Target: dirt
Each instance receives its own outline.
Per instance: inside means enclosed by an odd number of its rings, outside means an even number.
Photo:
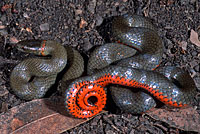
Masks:
[[[170,0],[160,0],[156,1],[146,0],[135,0],[137,1],[122,0],[118,1],[114,0],[107,1],[103,0],[8,0],[0,2],[1,11],[0,14],[0,83],[0,112],[4,112],[8,109],[25,102],[16,97],[11,91],[9,83],[9,76],[14,66],[29,55],[20,52],[15,49],[15,43],[20,40],[31,39],[48,39],[55,40],[65,45],[69,45],[79,50],[87,58],[94,46],[102,45],[110,41],[106,35],[109,35],[109,30],[105,30],[104,28],[109,28],[109,18],[127,13],[139,14],[149,18],[159,27],[159,33],[163,40],[165,47],[165,52],[163,56],[163,60],[162,65],[171,65],[180,67],[190,72],[197,86],[200,91],[200,48],[190,42],[190,32],[192,29],[200,35],[200,2],[197,0],[182,0],[178,1]],[[152,120],[146,117],[117,112],[111,112],[115,110],[110,110],[110,112],[98,116],[86,123],[65,132],[62,134],[89,133],[104,133],[108,134],[121,133],[128,133],[132,134],[137,133],[184,133],[184,131],[174,128],[169,127],[168,125],[161,122]],[[200,107],[199,98],[197,96],[197,106],[199,111]],[[55,91],[54,96],[57,95]]]

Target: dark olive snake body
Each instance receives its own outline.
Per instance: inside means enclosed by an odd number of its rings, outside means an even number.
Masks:
[[[119,61],[118,65],[123,66],[127,66],[135,68],[139,68],[149,70],[151,70],[158,66],[161,61],[163,52],[163,43],[156,30],[157,28],[146,18],[137,15],[133,15],[125,14],[127,15],[116,17],[113,21],[112,30],[113,35],[112,35],[114,39],[121,43],[125,44],[126,45],[121,45],[116,43],[113,44],[113,43],[106,44],[98,48],[92,53],[90,58],[88,62],[88,71],[91,72],[94,70],[99,69],[108,65],[112,63],[113,62]],[[118,58],[114,58],[117,56],[113,56],[112,53],[117,53]],[[113,49],[114,44],[116,45],[118,49]],[[138,53],[135,55],[137,49]],[[134,55],[134,58],[130,57]],[[123,59],[126,58],[126,60],[120,60]],[[106,48],[109,47],[109,49]],[[105,50],[110,50],[108,51]]]
[[[66,91],[66,106],[69,113],[76,117],[81,118],[87,118],[92,116],[100,112],[106,103],[106,97],[105,92],[103,88],[109,84],[117,84],[130,87],[143,88],[149,92],[158,99],[167,105],[175,107],[182,107],[187,105],[191,103],[194,98],[195,93],[195,84],[193,83],[188,84],[188,82],[186,86],[182,82],[181,85],[184,85],[184,88],[179,88],[166,77],[159,73],[151,71],[131,68],[130,67],[110,66],[105,68],[90,76],[83,77],[76,80],[70,84]],[[118,96],[116,96],[115,102],[120,105],[121,104],[126,105],[127,103],[123,104],[123,100],[117,97],[123,95],[123,90],[118,92]],[[98,98],[98,101],[93,105],[90,104],[87,99],[85,99],[86,95],[88,99],[91,96],[94,96]],[[136,107],[133,103],[130,107],[135,109],[136,113],[138,109],[141,110],[141,108]],[[185,73],[180,75],[178,70],[178,76],[185,75],[188,79],[188,74],[183,71],[181,71]],[[123,97],[123,99],[128,100],[134,96],[132,96],[124,95],[128,98]],[[146,111],[150,105],[151,107],[151,102],[147,102]],[[85,92],[89,93],[84,96],[81,94]],[[95,94],[88,94],[93,92],[98,92]],[[142,106],[144,111],[145,106]]]
[[[110,84],[115,84],[130,87],[142,88],[167,105],[175,107],[182,107],[192,103],[196,92],[196,87],[193,80],[188,73],[175,67],[171,67],[157,68],[161,61],[163,50],[163,46],[162,41],[157,32],[157,28],[146,18],[140,16],[127,14],[125,15],[114,18],[112,28],[113,34],[113,38],[120,43],[108,43],[94,50],[89,59],[87,71],[91,75],[74,80],[68,87],[62,87],[66,90],[65,95],[65,106],[69,114],[79,118],[86,118],[91,117],[99,113],[104,107],[106,103],[106,92],[103,88]],[[11,75],[11,86],[15,94],[24,99],[30,99],[42,97],[48,89],[55,81],[57,73],[58,73],[64,69],[67,63],[67,57],[69,54],[62,55],[61,52],[65,50],[61,45],[57,46],[55,41],[51,47],[51,41],[45,43],[36,43],[32,48],[39,50],[40,55],[51,55],[51,59],[36,59],[34,63],[32,63],[33,61],[28,59],[16,66]],[[110,88],[113,99],[119,108],[125,111],[133,113],[140,113],[145,111],[156,105],[154,99],[147,94],[142,92],[134,93],[125,88],[111,86]],[[79,77],[83,71],[83,61],[81,56],[76,56],[76,54],[70,58],[72,62],[71,72],[69,67],[69,76],[64,76],[62,82],[64,83],[67,79]],[[44,76],[42,71],[38,76],[32,72],[34,66],[38,67],[47,72]],[[61,59],[59,66],[53,71],[56,66],[54,62],[46,67],[46,62],[51,63],[50,61],[58,60]],[[29,82],[30,77],[34,76],[33,81]],[[173,83],[178,80],[178,85]],[[44,51],[45,49],[51,50],[53,51]],[[75,59],[75,64],[73,63],[73,59]],[[21,83],[17,82],[19,78]],[[59,53],[59,57],[55,54]],[[50,65],[53,69],[49,69]],[[39,44],[41,46],[36,47]],[[46,54],[45,52],[51,52]]]
[[[66,91],[66,107],[73,116],[80,118],[85,118],[90,117],[98,113],[105,106],[105,95],[101,97],[102,92],[104,92],[103,87],[109,84],[115,84],[132,87],[142,88],[147,91],[162,102],[170,106],[177,107],[182,107],[192,103],[196,92],[196,88],[194,82],[188,73],[175,67],[166,67],[158,69],[156,73],[154,70],[158,67],[161,61],[163,52],[163,43],[157,32],[157,28],[146,18],[140,16],[127,14],[123,16],[115,17],[112,23],[113,38],[120,43],[109,43],[99,47],[93,51],[89,58],[87,71],[91,76],[81,78],[73,82]],[[112,97],[117,106],[124,111],[132,113],[140,113],[150,109],[156,105],[154,99],[147,94],[142,92],[132,93],[129,89],[110,86],[110,88]],[[97,92],[97,94],[86,94],[88,99],[90,95],[97,97],[97,102],[93,106],[85,99],[80,94],[85,92]],[[179,82],[179,86],[172,82],[174,79]],[[110,66],[110,64],[114,64],[116,66]],[[90,87],[89,91],[86,90]],[[102,102],[102,105],[98,104]],[[78,97],[76,98],[76,93]],[[83,103],[78,102],[85,102]]]
[[[22,99],[29,100],[43,97],[48,90],[55,82],[58,73],[62,71],[65,67],[67,63],[67,62],[71,62],[71,64],[67,72],[64,76],[63,80],[73,79],[79,77],[82,73],[84,68],[84,64],[83,60],[81,56],[77,51],[72,49],[73,48],[66,48],[60,44],[55,41],[47,40],[49,41],[35,40],[30,40],[26,41],[22,41],[17,44],[17,48],[22,51],[35,54],[35,55],[46,56],[52,56],[49,58],[30,58],[23,61],[14,68],[11,74],[10,79],[12,90],[18,97]],[[69,58],[72,57],[72,56],[77,58]],[[32,82],[30,80],[33,78]],[[69,55],[70,53],[70,56],[66,56]],[[68,52],[69,54],[66,53]],[[67,60],[70,59],[69,61]]]

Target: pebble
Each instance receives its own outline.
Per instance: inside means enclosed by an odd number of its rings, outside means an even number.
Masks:
[[[47,23],[42,24],[40,26],[40,30],[43,31],[49,31],[49,24]]]
[[[5,86],[0,86],[0,97],[7,95],[9,92],[6,88]]]
[[[180,43],[183,50],[187,50],[187,42],[185,41],[183,41]]]
[[[1,29],[3,30],[0,30],[0,35],[4,36],[8,35],[8,33],[5,29]]]
[[[2,22],[6,21],[6,15],[2,15],[0,19]]]
[[[6,83],[6,81],[1,78],[3,77],[0,77],[0,86]]]
[[[198,65],[194,67],[194,69],[196,72],[200,72],[200,66]]]
[[[90,0],[89,3],[88,7],[88,11],[93,14],[94,14],[96,5],[96,0]]]
[[[85,37],[84,42],[84,50],[87,51],[91,49],[92,47],[92,45],[87,37],[86,39]]]
[[[130,134],[135,134],[135,129],[132,129],[130,132]]]
[[[192,51],[192,56],[197,56],[197,51]]]
[[[23,13],[23,16],[26,18],[30,18],[27,13]]]
[[[198,90],[200,91],[200,77],[196,77],[194,78],[195,82],[196,85]]]
[[[196,0],[190,0],[190,3],[193,4],[198,1]]]
[[[75,14],[78,15],[82,14],[83,11],[79,9],[77,9],[76,11],[75,9]]]
[[[97,126],[98,125],[97,122],[92,122],[91,125],[93,126]]]
[[[181,5],[185,5],[189,4],[190,0],[180,0],[181,4]]]
[[[115,134],[114,131],[110,130],[106,131],[106,134]]]
[[[196,66],[197,64],[198,66],[198,61],[194,60],[190,62],[190,64],[192,68]]]
[[[96,18],[96,26],[100,26],[102,24],[103,20],[103,18],[102,17],[98,15]]]

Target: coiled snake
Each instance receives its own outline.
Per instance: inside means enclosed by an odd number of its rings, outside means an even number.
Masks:
[[[63,70],[66,66],[67,62],[69,65],[68,69],[65,73],[63,77],[62,81],[65,81],[73,79],[80,77],[84,70],[84,62],[82,56],[75,50],[69,47],[65,47],[58,43],[54,41],[48,40],[49,41],[35,40],[30,40],[26,41],[22,41],[18,43],[16,47],[23,52],[32,53],[39,56],[45,56],[45,58],[30,58],[23,61],[14,68],[11,74],[10,79],[10,83],[13,91],[18,97],[22,99],[29,100],[43,97],[51,86],[54,84],[57,77],[57,74]]]
[[[141,88],[149,93],[165,104],[174,107],[182,107],[192,103],[196,92],[196,87],[194,82],[188,73],[176,67],[166,67],[156,69],[160,63],[163,52],[163,46],[162,41],[158,34],[154,25],[147,19],[140,16],[127,14],[115,18],[112,23],[113,38],[120,43],[108,43],[94,50],[89,59],[87,70],[90,75],[76,79],[66,88],[65,101],[66,110],[72,115],[79,118],[88,118],[100,112],[104,107],[106,103],[106,92],[103,88],[110,84],[114,84],[131,87]],[[54,41],[44,41],[30,42],[20,42],[18,46],[21,50],[34,53],[38,55],[51,55],[51,57],[46,59],[28,59],[17,65],[12,72],[10,80],[11,80],[11,86],[15,94],[21,98],[26,99],[40,98],[45,94],[48,89],[55,81],[58,72],[62,71],[67,63],[67,54],[65,48]],[[111,86],[110,88],[113,99],[118,107],[125,111],[133,113],[141,113],[151,108],[156,104],[153,98],[147,94],[143,92],[134,93],[125,88]],[[74,57],[79,54],[79,58],[75,58],[77,62],[73,67],[72,71],[68,70],[68,73],[74,72],[70,74],[77,76],[73,78],[79,77],[83,71],[83,64],[81,56],[77,51]],[[34,76],[33,81],[29,80]],[[30,44],[28,46],[24,44]],[[77,67],[80,69],[75,69]]]

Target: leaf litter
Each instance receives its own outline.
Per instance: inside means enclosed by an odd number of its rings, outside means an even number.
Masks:
[[[65,111],[64,106],[61,100],[63,99],[37,99],[32,101],[24,103],[18,106],[11,108],[8,112],[0,114],[0,130],[1,134],[23,134],[21,133],[36,134],[41,133],[50,134],[54,133],[58,134],[75,127],[93,118],[85,119],[79,119],[71,117],[69,117]]]
[[[166,123],[170,126],[176,128],[186,131],[190,131],[199,132],[200,134],[200,116],[196,110],[195,108],[191,107],[186,107],[188,108],[174,109],[170,110],[158,108],[154,108],[152,109],[148,112],[143,115],[147,115],[156,120],[161,121]]]
[[[200,47],[200,42],[198,38],[198,33],[196,32],[192,29],[190,35],[190,41],[197,46]]]

